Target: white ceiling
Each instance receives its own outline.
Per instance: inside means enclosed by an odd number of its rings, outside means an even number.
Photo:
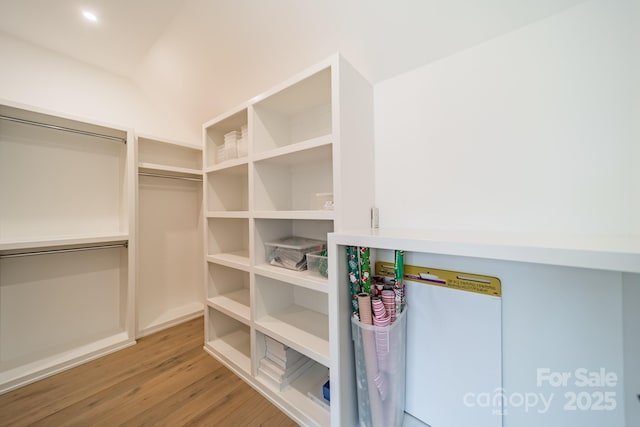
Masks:
[[[122,75],[130,75],[184,5],[186,0],[0,0],[0,29],[6,33]],[[94,24],[82,18],[81,13],[84,8],[94,11],[100,18],[100,22]]]
[[[564,10],[586,0],[217,0],[0,0],[0,31],[131,79],[154,100],[171,106],[195,123],[201,123],[265,90],[290,75],[339,50],[372,84],[468,48]],[[81,7],[92,9],[101,18],[98,24],[87,23],[80,16]]]

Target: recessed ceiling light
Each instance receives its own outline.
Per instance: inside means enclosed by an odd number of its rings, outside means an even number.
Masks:
[[[81,14],[85,17],[84,18],[92,22],[97,22],[97,16],[92,12],[85,10],[81,12],[83,13]]]

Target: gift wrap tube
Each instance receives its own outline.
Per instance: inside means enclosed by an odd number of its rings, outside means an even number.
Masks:
[[[395,253],[395,264],[394,262],[395,278],[394,290],[395,296],[395,303],[396,317],[402,312],[405,301],[404,288],[404,251],[396,250]]]
[[[383,304],[392,323],[395,321],[396,314],[395,309],[395,292],[391,289],[386,289],[381,292],[382,296],[382,300]]]
[[[371,290],[370,257],[370,248],[363,247],[359,248],[360,262],[360,276],[361,292],[371,294]]]
[[[371,298],[369,294],[363,292],[358,294],[359,317],[361,322],[369,325],[373,324],[373,321],[371,307]]]
[[[357,297],[361,290],[360,287],[360,281],[358,248],[354,246],[347,246],[346,249],[347,262],[348,278],[350,289],[352,311],[356,316],[359,312]]]

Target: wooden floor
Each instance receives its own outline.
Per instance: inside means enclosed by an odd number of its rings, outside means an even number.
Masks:
[[[203,350],[203,319],[199,318],[138,340],[136,345],[0,396],[0,426],[247,426],[297,426],[294,422],[254,390]]]

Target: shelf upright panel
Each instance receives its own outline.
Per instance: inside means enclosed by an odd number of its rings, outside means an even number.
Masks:
[[[237,151],[240,145],[248,146],[248,105],[243,105],[229,113],[217,117],[203,125],[203,208],[205,212],[205,223],[204,238],[205,246],[204,269],[205,280],[204,287],[206,308],[205,313],[205,349],[243,378],[251,375],[251,324],[249,277],[250,264],[249,231],[250,222],[248,189],[249,173],[248,152]]]

